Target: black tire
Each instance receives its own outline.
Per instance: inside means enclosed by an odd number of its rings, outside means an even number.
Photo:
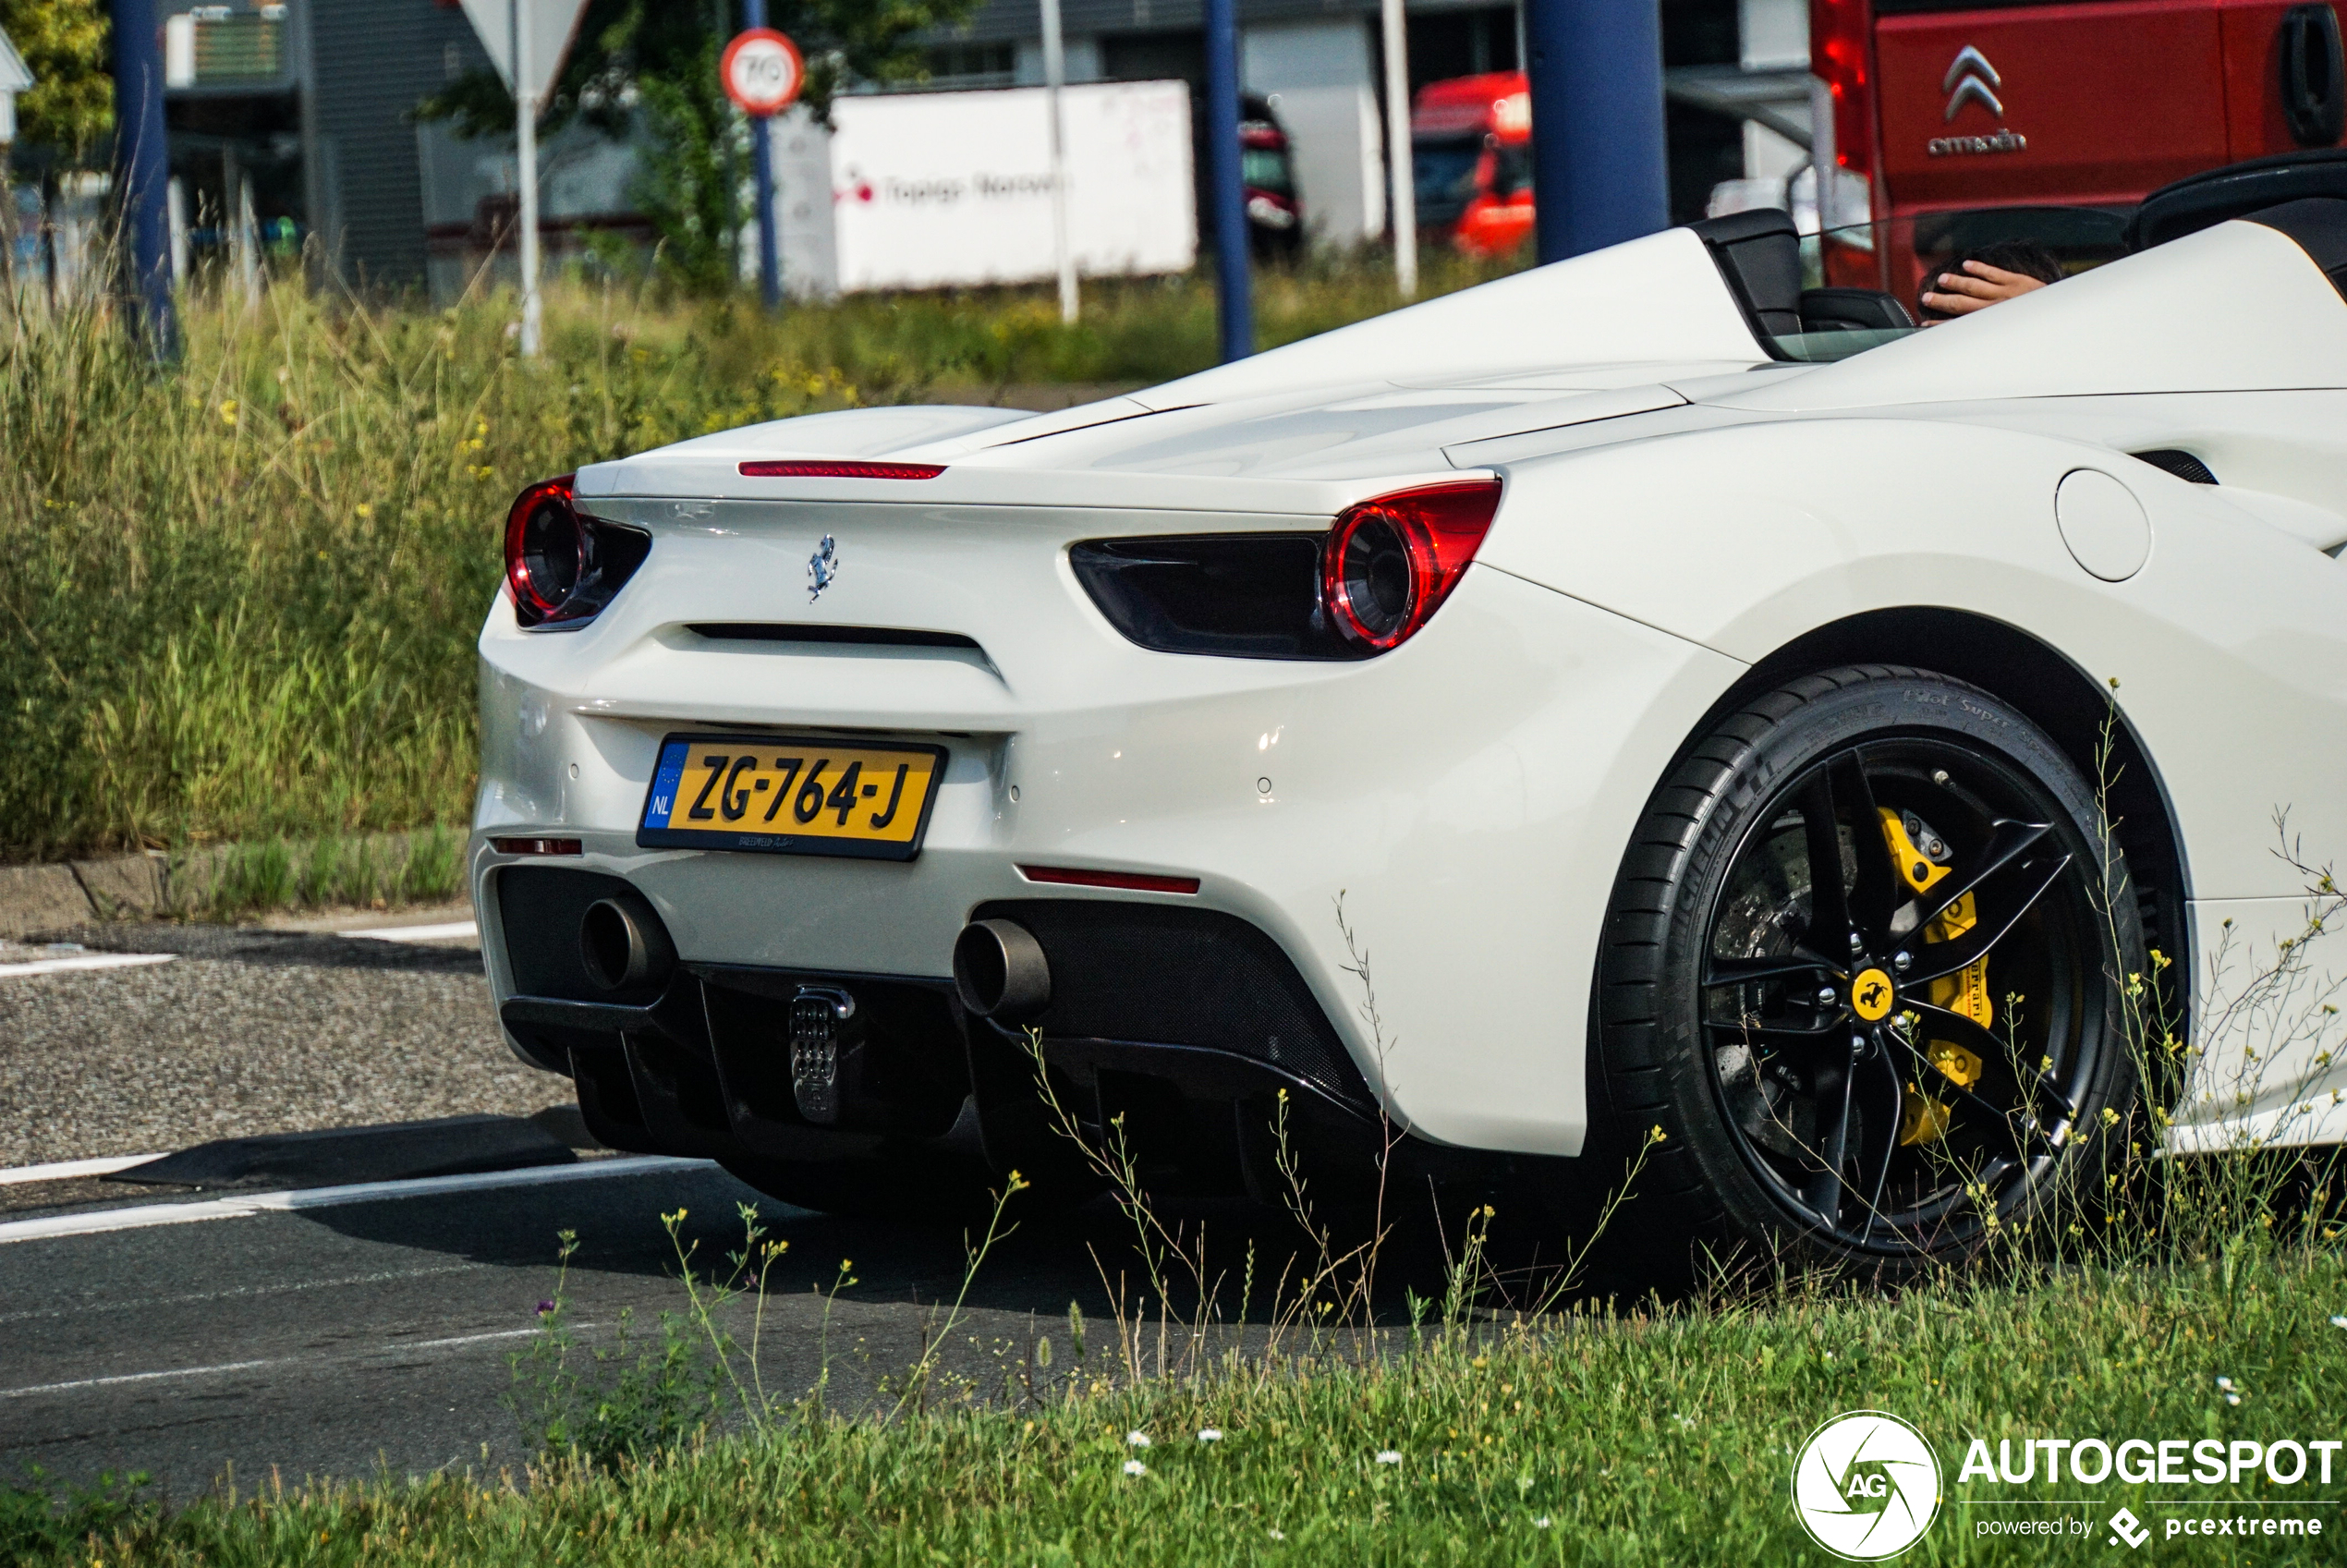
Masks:
[[[2101,835],[2095,791],[2059,748],[2012,707],[1971,685],[1911,668],[1836,668],[1757,695],[1696,741],[1654,794],[1622,865],[1601,946],[1593,1010],[1592,1177],[1611,1174],[1660,1126],[1624,1223],[1644,1261],[1675,1281],[1724,1262],[1857,1271],[1890,1280],[1971,1254],[1993,1234],[2017,1235],[2060,1195],[2082,1202],[2100,1189],[2109,1112],[2128,1115],[2138,1086],[2118,978],[2146,967],[2134,900],[2102,898],[2125,874]],[[1808,872],[1830,819],[1842,898],[1818,909]],[[1952,890],[1977,881],[1972,903],[1936,916]],[[1978,955],[1981,966],[1930,979],[1957,957]]]

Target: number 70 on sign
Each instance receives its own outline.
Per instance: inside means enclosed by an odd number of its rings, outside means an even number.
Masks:
[[[721,82],[729,98],[751,116],[765,117],[780,113],[797,98],[805,79],[801,53],[787,36],[772,29],[757,28],[743,31],[730,42],[720,59]]]

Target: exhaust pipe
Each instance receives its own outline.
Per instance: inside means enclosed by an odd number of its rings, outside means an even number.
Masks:
[[[970,1013],[1004,1022],[1018,1022],[1040,1014],[1050,1000],[1051,984],[1047,959],[1038,941],[1025,927],[999,918],[967,924],[955,941],[952,968],[959,998]]]
[[[597,901],[583,915],[580,930],[580,955],[590,983],[609,993],[664,985],[677,959],[674,945],[653,909],[639,895],[626,892]]]

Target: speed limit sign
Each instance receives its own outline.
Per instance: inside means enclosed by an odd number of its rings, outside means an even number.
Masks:
[[[724,89],[732,101],[751,116],[765,117],[780,113],[797,99],[804,80],[804,65],[798,49],[786,35],[771,29],[758,28],[746,30],[733,39],[723,54],[720,68]]]

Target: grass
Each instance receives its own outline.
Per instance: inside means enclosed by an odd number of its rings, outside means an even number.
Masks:
[[[437,825],[410,834],[323,836],[305,843],[274,838],[224,846],[201,868],[175,880],[186,883],[186,894],[175,903],[183,913],[225,918],[257,911],[298,907],[386,907],[396,905],[448,902],[464,893],[462,834]]]
[[[1957,1483],[1966,1441],[2061,1435],[2268,1440],[2330,1436],[2347,1402],[2347,1334],[2327,1319],[2347,1307],[2347,1273],[2335,1251],[2266,1246],[2253,1256],[2159,1270],[2075,1270],[2022,1284],[1943,1284],[1889,1298],[1780,1291],[1758,1300],[1621,1315],[1574,1313],[1537,1327],[1426,1331],[1416,1353],[1368,1363],[1309,1355],[1133,1384],[1094,1361],[1039,1397],[882,1419],[844,1420],[804,1405],[762,1436],[706,1439],[613,1466],[551,1461],[526,1477],[383,1479],[206,1499],[182,1510],[20,1518],[0,1552],[34,1564],[1056,1562],[1794,1563],[1828,1561],[1801,1533],[1786,1500],[1794,1450],[1818,1421],[1850,1408],[1888,1408],[1915,1422],[1938,1450],[1948,1505],[1907,1562],[1998,1562],[2046,1544],[1978,1539],[1976,1521],[2022,1511],[1964,1507],[1954,1499],[2073,1497],[2079,1489]],[[2159,1528],[2154,1500],[2194,1489],[2112,1484],[2088,1489],[2096,1527],[2122,1503]],[[2347,1498],[2347,1465],[2329,1486],[2245,1483],[2241,1493],[2297,1501]],[[2239,1541],[2163,1540],[2164,1560],[2242,1562]],[[2335,1560],[2335,1542],[2258,1542],[2258,1562]],[[2244,1393],[2228,1404],[2219,1377]]]
[[[497,585],[503,510],[521,484],[588,463],[742,423],[860,404],[920,400],[936,384],[1151,382],[1201,368],[1212,359],[1212,293],[1198,278],[1089,284],[1082,322],[1067,328],[1042,290],[857,298],[769,318],[742,304],[690,305],[576,283],[551,291],[544,361],[527,367],[515,355],[508,298],[473,299],[444,312],[317,295],[282,281],[254,311],[205,297],[186,301],[184,364],[157,374],[103,307],[85,304],[54,317],[24,300],[0,309],[0,859],[377,832],[466,821],[477,759],[473,642]],[[1271,346],[1392,308],[1391,279],[1366,261],[1265,273],[1257,285],[1261,342]],[[1461,261],[1430,272],[1430,292],[1490,275]]]
[[[272,837],[142,857],[144,872],[128,887],[98,878],[90,890],[103,918],[228,919],[263,911],[331,908],[374,908],[454,901],[464,893],[464,834],[456,829],[437,825],[407,833],[328,834],[306,841]]]

